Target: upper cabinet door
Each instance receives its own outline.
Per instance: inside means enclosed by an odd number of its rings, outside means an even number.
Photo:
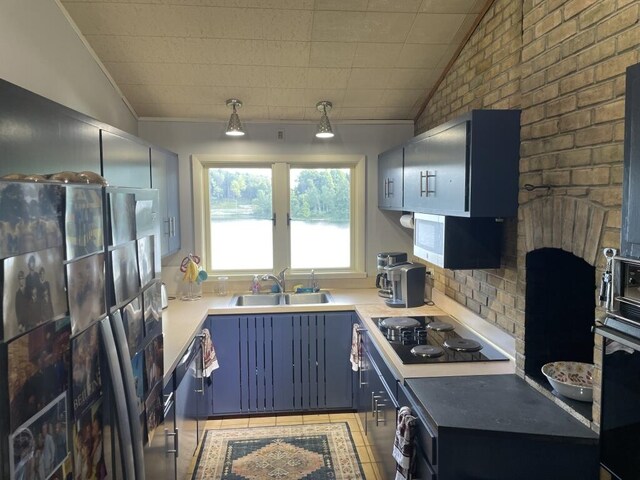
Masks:
[[[409,211],[420,212],[424,211],[427,198],[426,195],[427,180],[424,175],[428,161],[430,137],[410,143],[404,146],[404,170],[403,174],[404,194],[404,208]]]
[[[464,122],[436,134],[429,138],[429,149],[427,159],[427,163],[420,168],[421,191],[425,194],[419,197],[420,204],[425,208],[424,213],[438,213],[447,215],[469,211],[468,194],[469,152],[467,140],[469,122]]]
[[[161,248],[163,257],[177,252],[181,247],[180,224],[179,191],[179,172],[178,155],[174,153],[152,147],[151,156],[152,188],[159,189],[161,222]]]
[[[124,187],[151,188],[151,183],[150,153],[148,144],[140,143],[127,137],[121,136],[102,130],[101,134],[102,150],[102,174],[111,186]]]
[[[475,110],[463,116],[427,131],[404,145],[404,163],[403,178],[404,198],[402,210],[450,216],[475,217],[513,217],[517,214],[518,194],[520,110]],[[380,182],[379,187],[383,194],[385,185]]]
[[[89,122],[89,119],[67,108],[3,80],[0,80],[0,155],[0,176],[12,173],[39,174],[47,174],[65,171],[90,171],[100,174],[100,129]]]
[[[378,205],[380,209],[401,210],[403,206],[403,171],[404,151],[403,147],[397,147],[378,155]]]

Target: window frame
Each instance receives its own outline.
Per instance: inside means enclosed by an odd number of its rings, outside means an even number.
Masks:
[[[298,168],[350,168],[353,174],[350,205],[351,225],[351,267],[343,269],[316,269],[317,275],[323,278],[366,278],[365,263],[365,234],[366,212],[365,204],[366,186],[366,157],[362,155],[230,155],[218,155],[202,154],[191,156],[193,189],[194,231],[195,252],[203,259],[201,263],[211,275],[223,275],[238,279],[251,278],[253,274],[270,273],[265,270],[246,270],[212,271],[210,267],[208,240],[210,236],[210,210],[208,190],[208,168],[258,167],[263,168],[269,165],[272,169],[272,191],[273,210],[279,223],[285,219],[290,209],[289,198],[289,169],[293,167]],[[284,255],[278,255],[278,249],[274,249],[274,272],[278,272],[286,267],[290,267],[290,237],[288,228],[275,228],[273,239],[274,245],[286,246]],[[308,275],[308,268],[299,270],[288,270],[288,274],[294,278],[299,274],[301,278]]]

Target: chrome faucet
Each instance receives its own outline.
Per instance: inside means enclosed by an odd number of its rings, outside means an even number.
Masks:
[[[271,273],[263,275],[261,279],[262,281],[269,280],[273,280],[277,284],[279,288],[281,293],[285,293],[285,272],[289,267],[285,267],[277,276]]]

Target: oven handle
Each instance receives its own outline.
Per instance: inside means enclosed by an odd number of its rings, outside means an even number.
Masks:
[[[619,331],[606,326],[601,325],[597,325],[593,327],[593,332],[602,336],[605,338],[618,342],[623,345],[632,349],[637,352],[640,351],[640,342],[633,337]]]

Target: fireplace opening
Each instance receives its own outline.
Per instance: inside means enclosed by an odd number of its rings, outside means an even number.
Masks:
[[[591,330],[595,314],[595,268],[579,257],[559,249],[543,248],[527,253],[526,258],[525,350],[525,374],[548,390],[554,391],[541,371],[543,364],[556,361],[573,361],[593,363],[594,347],[594,338]],[[591,420],[591,404],[572,400],[553,394]]]

